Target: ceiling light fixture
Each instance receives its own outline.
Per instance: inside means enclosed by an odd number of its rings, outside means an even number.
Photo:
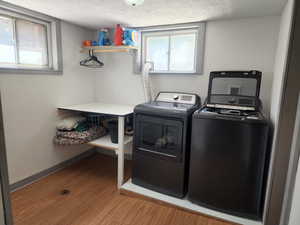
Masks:
[[[144,3],[144,0],[125,0],[126,3],[131,6],[136,6],[140,5]]]

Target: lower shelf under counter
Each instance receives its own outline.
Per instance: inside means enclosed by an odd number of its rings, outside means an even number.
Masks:
[[[87,144],[98,147],[105,148],[111,150],[117,151],[118,149],[118,144],[112,143],[110,135],[106,135],[97,139],[87,143]],[[128,143],[132,142],[133,138],[134,137],[130,136],[125,135],[124,138],[124,145],[128,144]]]

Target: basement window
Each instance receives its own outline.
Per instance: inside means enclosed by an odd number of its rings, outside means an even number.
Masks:
[[[153,64],[153,74],[201,74],[202,72],[203,59],[204,49],[205,23],[191,23],[193,24],[188,24],[168,26],[160,26],[141,29],[141,42],[140,57],[141,57],[140,72],[144,63],[149,62]]]
[[[0,72],[25,73],[23,72],[36,73],[58,73],[62,72],[60,33],[60,26],[59,21],[54,18],[6,3],[2,2],[0,4]]]

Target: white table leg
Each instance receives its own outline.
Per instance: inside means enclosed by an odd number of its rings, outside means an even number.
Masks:
[[[118,160],[118,189],[120,189],[123,183],[124,177],[124,131],[125,121],[125,117],[119,116],[118,119],[118,148],[117,152]]]

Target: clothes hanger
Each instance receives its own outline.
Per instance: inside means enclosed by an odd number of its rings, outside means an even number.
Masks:
[[[93,54],[93,50],[89,50],[89,56],[88,58],[81,61],[80,60],[80,65],[83,66],[93,68],[102,68],[104,65],[104,63],[98,60],[98,58]]]

